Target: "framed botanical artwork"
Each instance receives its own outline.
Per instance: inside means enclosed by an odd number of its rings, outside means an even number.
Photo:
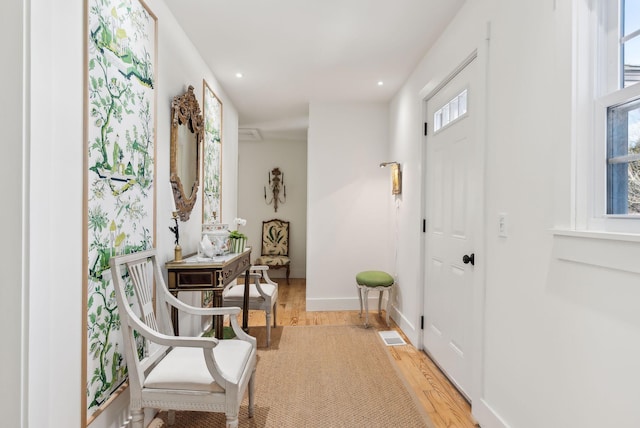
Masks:
[[[142,0],[85,0],[85,106],[84,129],[85,146],[83,252],[85,258],[83,274],[84,289],[83,336],[83,420],[89,425],[126,383],[127,371],[124,359],[120,323],[109,268],[109,258],[115,255],[140,251],[153,247],[155,236],[156,85],[157,18]]]
[[[203,79],[204,109],[204,121],[205,127],[203,151],[203,218],[203,224],[215,223],[216,221],[221,222],[222,210],[222,103],[209,86]]]

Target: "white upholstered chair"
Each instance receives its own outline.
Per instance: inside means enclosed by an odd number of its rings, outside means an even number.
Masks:
[[[240,308],[198,308],[187,305],[169,293],[157,262],[155,249],[142,252],[111,258],[110,263],[124,340],[125,356],[129,373],[130,407],[132,417],[131,428],[143,428],[144,407],[169,410],[169,423],[173,423],[176,410],[222,412],[226,414],[226,428],[237,428],[240,404],[247,389],[249,396],[249,418],[254,414],[254,382],[256,363],[256,340],[242,330],[237,320]],[[177,308],[179,312],[198,316],[229,315],[237,339],[219,340],[214,338],[174,336],[170,315],[171,307]],[[141,350],[140,341],[134,335],[134,330],[144,339],[145,346]],[[155,280],[155,311],[153,301],[153,284]]]
[[[271,336],[271,314],[273,311],[273,326],[276,327],[276,317],[278,290],[278,284],[270,279],[268,272],[269,266],[257,266],[250,267],[251,278],[252,282],[249,291],[249,310],[265,310],[266,320],[267,346],[270,346]],[[244,291],[244,284],[231,284],[222,292],[223,306],[227,307],[234,306],[243,307]]]

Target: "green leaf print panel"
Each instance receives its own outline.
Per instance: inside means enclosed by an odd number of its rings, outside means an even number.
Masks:
[[[154,208],[156,84],[155,71],[157,19],[144,4],[137,0],[87,0],[87,85],[85,89],[87,110],[85,123],[87,159],[86,183],[87,207],[85,228],[87,273],[86,282],[86,370],[85,377],[87,422],[91,421],[96,413],[126,380],[127,372],[124,360],[120,323],[109,268],[109,257],[119,254],[141,251],[152,247],[155,233]],[[141,340],[139,347],[142,353],[143,344]]]
[[[204,194],[203,199],[203,224],[212,223],[216,221],[221,221],[222,210],[222,103],[213,92],[205,81],[203,84],[204,102],[204,120],[205,124],[204,145],[203,190]]]

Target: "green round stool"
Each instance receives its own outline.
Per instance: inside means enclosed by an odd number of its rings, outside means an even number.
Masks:
[[[363,305],[363,300],[364,298],[365,318],[365,327],[369,327],[368,318],[368,292],[371,290],[375,290],[379,291],[378,313],[381,317],[381,305],[384,291],[388,291],[387,292],[386,322],[389,327],[389,312],[391,300],[391,291],[395,284],[393,277],[387,273],[382,271],[362,271],[356,275],[356,279],[360,304],[360,317],[362,317]]]

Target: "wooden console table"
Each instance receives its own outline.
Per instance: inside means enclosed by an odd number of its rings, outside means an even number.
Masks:
[[[249,284],[249,275],[251,248],[247,247],[242,253],[234,253],[209,259],[203,259],[194,254],[180,261],[171,261],[164,264],[168,271],[168,289],[176,297],[180,291],[213,291],[213,307],[222,307],[222,292],[225,286],[237,278],[244,272],[244,277],[245,284]],[[223,316],[214,316],[213,325],[216,338],[223,338]],[[177,308],[172,308],[172,321],[175,334],[179,335]],[[248,310],[243,310],[242,326],[246,332],[248,328]],[[248,308],[248,293],[249,287],[245,287],[244,308]]]

